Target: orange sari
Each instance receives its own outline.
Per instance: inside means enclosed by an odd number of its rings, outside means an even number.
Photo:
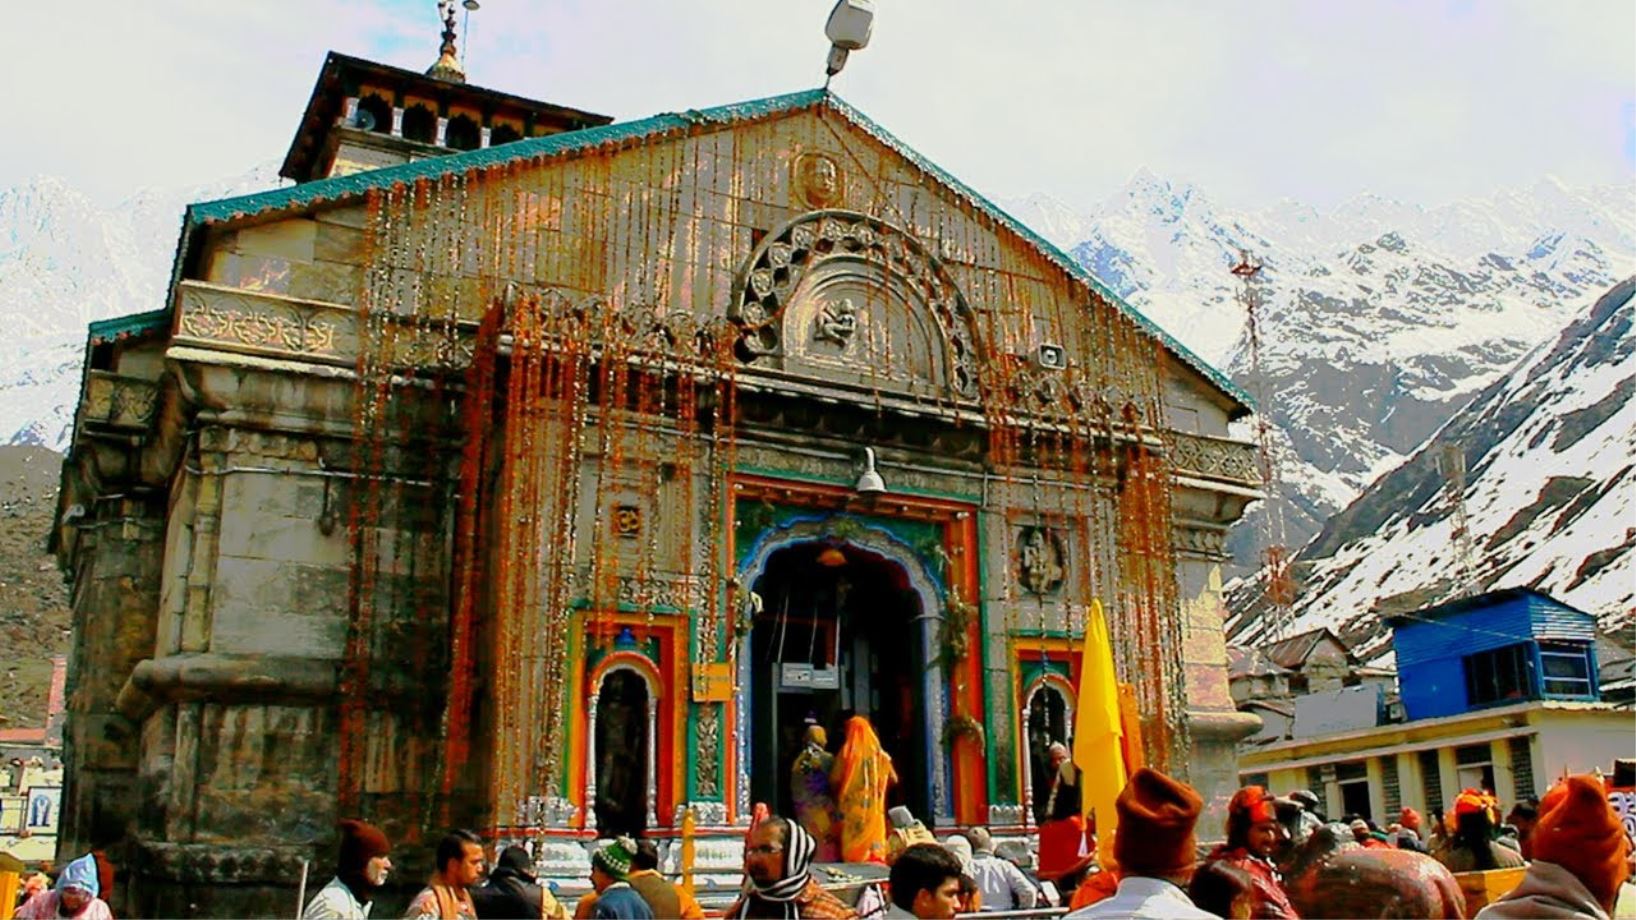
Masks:
[[[886,791],[888,784],[898,781],[890,757],[885,753],[874,730],[866,718],[856,715],[847,721],[845,741],[835,761],[832,785],[840,818],[840,856],[844,862],[884,862],[886,854]]]

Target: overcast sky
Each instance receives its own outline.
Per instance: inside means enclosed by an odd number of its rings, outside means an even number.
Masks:
[[[1138,166],[1194,183],[1230,205],[1253,206],[1286,196],[1328,206],[1365,190],[1426,205],[1534,182],[1547,173],[1575,185],[1630,181],[1636,173],[1636,4],[1627,0],[1270,2],[1127,0],[877,0],[874,39],[835,81],[835,90],[905,141],[987,195],[1004,198],[1038,191],[1082,207],[1116,190]],[[0,133],[0,190],[39,172],[59,175],[108,202],[139,187],[212,181],[283,156],[326,50],[333,49],[420,70],[433,63],[438,39],[434,0],[29,0],[7,5],[0,79],[7,110]],[[821,28],[833,0],[483,0],[466,42],[468,74],[475,84],[625,118],[766,96],[820,84],[826,44]]]

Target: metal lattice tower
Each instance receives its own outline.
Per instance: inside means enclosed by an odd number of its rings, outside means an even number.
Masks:
[[[1476,593],[1475,576],[1475,548],[1470,529],[1465,496],[1467,485],[1467,469],[1464,447],[1458,443],[1442,444],[1437,456],[1438,469],[1448,483],[1454,527],[1451,535],[1456,553],[1458,569],[1456,573],[1457,589],[1455,597],[1467,597]]]
[[[1280,638],[1292,619],[1292,607],[1295,593],[1286,538],[1285,525],[1278,489],[1280,481],[1277,458],[1274,445],[1268,390],[1261,363],[1261,340],[1258,320],[1259,294],[1256,283],[1262,265],[1252,261],[1247,251],[1240,250],[1240,260],[1230,271],[1242,282],[1238,297],[1245,311],[1251,389],[1257,403],[1255,418],[1259,465],[1266,502],[1262,525],[1262,574],[1265,596],[1269,605],[1266,639],[1272,641]]]

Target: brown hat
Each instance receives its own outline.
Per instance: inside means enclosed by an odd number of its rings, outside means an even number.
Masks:
[[[345,819],[340,822],[340,846],[337,864],[339,872],[362,872],[372,858],[389,855],[390,845],[384,833],[376,827],[368,823],[353,819]]]
[[[1619,889],[1629,872],[1627,860],[1628,840],[1620,820],[1614,811],[1601,781],[1590,775],[1575,775],[1566,778],[1551,789],[1540,803],[1538,820],[1530,840],[1533,859],[1560,865],[1574,875],[1611,914]]]
[[[1115,856],[1123,874],[1162,878],[1182,873],[1196,861],[1195,828],[1203,801],[1192,788],[1145,766],[1136,772],[1116,799],[1118,823],[1114,844]]]

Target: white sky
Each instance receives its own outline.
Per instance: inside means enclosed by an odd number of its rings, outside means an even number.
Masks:
[[[1197,184],[1227,204],[1245,206],[1289,196],[1327,206],[1365,190],[1426,205],[1532,183],[1547,173],[1575,185],[1630,181],[1636,174],[1636,4],[1629,0],[1250,2],[1139,0],[878,0],[874,39],[835,81],[836,91],[918,150],[992,198],[1039,192],[1082,206],[1115,191],[1138,166]],[[438,43],[434,0],[26,0],[7,6],[0,78],[7,112],[0,130],[0,190],[38,173],[58,174],[108,203],[141,186],[204,183],[283,156],[326,50],[333,49],[421,70],[432,64]],[[467,66],[472,83],[625,118],[755,98],[818,85],[827,46],[821,28],[833,0],[485,0],[473,17]]]

